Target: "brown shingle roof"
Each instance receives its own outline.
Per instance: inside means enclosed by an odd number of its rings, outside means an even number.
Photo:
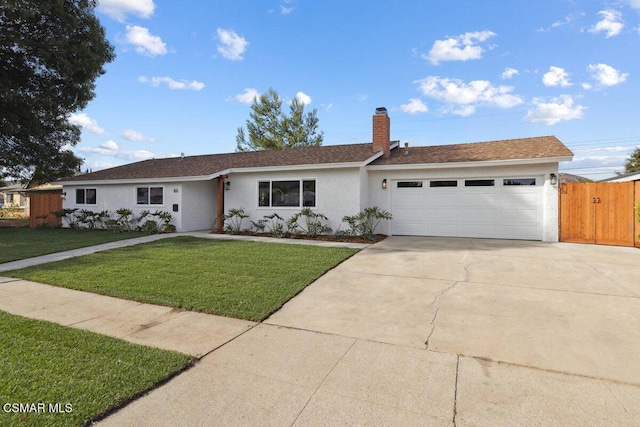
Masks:
[[[297,148],[292,149],[206,155],[177,158],[151,159],[60,180],[64,182],[169,178],[208,176],[233,168],[273,167],[303,165],[317,165],[337,163],[363,163],[375,154],[371,143]],[[389,159],[378,158],[370,165],[398,165],[521,159],[570,156],[574,154],[554,136],[538,137],[476,143],[420,147],[409,147],[407,155],[402,147],[392,150]]]
[[[572,152],[554,136],[537,137],[473,143],[407,148],[409,154],[405,154],[404,146],[392,151],[391,155],[388,159],[380,158],[373,162],[372,165],[394,165],[462,162],[512,160],[523,159],[573,156]]]
[[[62,180],[63,182],[102,180],[185,177],[206,176],[232,168],[271,167],[301,165],[341,163],[362,163],[375,154],[370,143],[365,144],[358,144],[296,148],[281,150],[277,150],[192,156],[176,158],[152,159],[107,169]]]

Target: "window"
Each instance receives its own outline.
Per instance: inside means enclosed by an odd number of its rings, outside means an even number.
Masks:
[[[420,188],[424,185],[422,181],[400,181],[398,182],[397,183],[397,188]]]
[[[510,179],[503,179],[503,186],[511,186],[524,185],[528,186],[532,185],[535,186],[536,184],[536,179],[534,178],[512,178]]]
[[[465,180],[465,187],[490,186],[494,186],[495,184],[495,180],[491,179],[479,179],[477,180]]]
[[[78,188],[80,189],[76,189],[76,204],[80,204],[95,205],[97,202],[97,189],[82,189]]]
[[[137,204],[142,205],[163,205],[163,187],[136,187],[136,200]]]
[[[430,181],[430,187],[434,188],[449,187],[457,187],[457,180],[440,180],[438,181]]]
[[[288,180],[286,181],[260,181],[258,184],[258,206],[263,207],[316,207],[316,180]]]

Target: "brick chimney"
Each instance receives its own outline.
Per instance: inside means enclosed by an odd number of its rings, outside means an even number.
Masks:
[[[373,151],[376,152],[383,151],[383,157],[387,159],[390,155],[390,120],[387,114],[387,110],[383,107],[378,107],[373,118]]]

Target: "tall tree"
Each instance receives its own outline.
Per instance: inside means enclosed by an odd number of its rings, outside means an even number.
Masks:
[[[106,39],[104,29],[95,15],[96,0],[3,0],[0,4],[0,175],[11,176],[25,180],[50,181],[73,174],[83,162],[68,148],[78,144],[80,137],[80,128],[68,122],[69,115],[83,108],[94,98],[95,80],[105,72],[103,66],[115,58],[113,48]]]
[[[244,127],[240,127],[236,136],[237,148],[239,152],[248,151],[269,150],[309,146],[320,146],[323,140],[324,132],[317,132],[318,122],[316,109],[305,114],[303,102],[296,98],[291,102],[288,115],[282,111],[283,100],[274,89],[270,88],[267,92],[254,99],[251,108],[250,119],[246,121],[246,134]]]
[[[630,156],[625,162],[625,173],[640,172],[640,147],[638,147]]]

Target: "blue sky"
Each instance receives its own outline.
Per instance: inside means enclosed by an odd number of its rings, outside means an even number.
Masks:
[[[154,157],[234,152],[237,128],[246,124],[252,98],[272,87],[288,102],[296,96],[307,103],[307,109],[316,109],[325,145],[366,142],[371,141],[371,119],[376,107],[385,106],[391,118],[391,138],[417,146],[494,140],[554,134],[576,153],[573,163],[561,164],[561,170],[601,180],[621,170],[625,159],[640,143],[637,106],[640,95],[640,0],[588,1],[573,0],[507,1],[502,0],[398,1],[277,0],[245,1],[99,0],[97,13],[118,56],[97,83],[95,100],[70,120],[83,126],[82,141],[73,150],[86,159],[84,167],[96,170]]]

